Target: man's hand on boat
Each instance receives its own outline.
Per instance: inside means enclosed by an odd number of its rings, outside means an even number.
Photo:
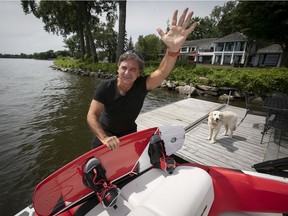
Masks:
[[[107,135],[107,137],[103,139],[104,146],[105,144],[107,147],[108,148],[111,150],[117,150],[119,148],[120,140],[115,136],[110,136],[108,137]]]

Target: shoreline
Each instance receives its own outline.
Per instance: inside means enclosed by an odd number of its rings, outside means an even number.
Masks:
[[[187,95],[187,97],[198,96],[211,96],[217,98],[222,102],[225,102],[236,99],[242,99],[244,98],[244,94],[238,89],[231,87],[216,87],[204,85],[194,85],[196,86],[190,85],[180,85],[178,81],[176,81],[164,80],[160,86],[162,89],[166,89],[170,91],[176,91],[183,95]],[[57,70],[63,72],[81,76],[86,76],[94,78],[105,79],[109,79],[114,77],[118,75],[114,75],[101,71],[96,72],[92,71],[86,71],[82,69],[76,68],[67,68],[61,67],[54,65],[50,66],[53,70]],[[205,81],[203,77],[204,83]]]

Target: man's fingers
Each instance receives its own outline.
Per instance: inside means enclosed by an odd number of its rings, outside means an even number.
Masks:
[[[190,33],[192,33],[197,26],[198,25],[195,21],[188,30],[190,35]]]
[[[111,150],[117,150],[119,147],[120,142],[118,138],[115,136],[111,136],[113,137],[110,137],[105,140],[107,142],[105,143],[107,147]]]
[[[158,28],[156,29],[161,38],[165,35],[165,34],[161,28]]]
[[[176,25],[177,23],[177,18],[178,10],[175,10],[173,14],[172,22],[171,23],[172,25]]]
[[[191,11],[188,15],[182,27],[183,27],[185,30],[191,21],[193,15],[193,11]]]
[[[187,7],[184,11],[183,11],[178,23],[178,26],[182,26],[184,22],[188,9]]]

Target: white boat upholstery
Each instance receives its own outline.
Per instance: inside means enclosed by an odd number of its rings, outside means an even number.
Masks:
[[[154,192],[164,181],[169,174],[159,169],[154,168],[150,170],[146,173],[142,175],[126,185],[121,189],[121,196],[126,200],[133,206],[135,207],[140,205],[146,200],[148,196]]]
[[[122,216],[129,214],[129,213],[133,207],[134,206],[129,205],[129,203],[120,195],[117,199],[117,207],[116,209],[112,208],[108,208],[104,209],[104,207],[100,204],[99,204],[92,209],[87,213],[86,212],[85,216]]]
[[[100,205],[97,206],[88,213],[88,215],[99,215],[103,216],[110,215],[115,215],[119,216],[123,215],[136,216],[182,216],[201,215],[206,216],[208,214],[214,199],[214,193],[212,180],[208,173],[200,168],[187,166],[179,166],[174,170],[173,174],[170,175],[159,169],[152,169],[145,173],[126,185],[121,190],[121,194],[117,201],[117,209],[105,209]]]
[[[175,169],[172,175],[168,175],[156,189],[146,197],[141,204],[131,211],[128,215],[130,216],[139,215],[139,207],[142,209],[145,208],[154,213],[154,215],[172,216],[179,215],[183,216],[187,215],[207,215],[214,199],[214,195],[212,182],[211,178],[208,173],[203,170],[199,168],[186,166],[180,166]],[[123,188],[123,193],[125,193],[125,188]],[[127,187],[131,187],[128,184]]]

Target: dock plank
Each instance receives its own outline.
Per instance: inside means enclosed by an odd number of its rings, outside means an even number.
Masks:
[[[156,109],[145,113],[140,114],[136,120],[138,126],[138,130],[142,130],[147,128],[159,126],[164,125],[180,125],[186,127],[193,122],[215,109],[217,109],[221,104],[216,103],[212,103],[208,101],[201,100],[189,98],[161,107]]]
[[[224,128],[222,128],[216,139],[216,143],[210,144],[207,138],[209,132],[207,115],[212,111],[219,109],[223,111],[229,110],[235,112],[238,116],[238,123],[242,119],[246,110],[241,108],[197,99],[189,98],[173,103],[139,115],[136,121],[138,126],[138,130],[165,125],[180,125],[187,129],[192,123],[196,125],[186,132],[184,146],[175,154],[188,161],[213,166],[218,166],[236,169],[249,170],[254,170],[251,166],[256,163],[262,162],[268,159],[274,159],[288,157],[288,148],[287,141],[281,141],[281,145],[275,148],[275,144],[271,138],[273,132],[272,130],[265,134],[261,144],[262,133],[265,122],[265,117],[252,115],[248,115],[234,133],[231,139],[227,136],[223,136]],[[269,151],[269,149],[273,149],[273,152]]]

